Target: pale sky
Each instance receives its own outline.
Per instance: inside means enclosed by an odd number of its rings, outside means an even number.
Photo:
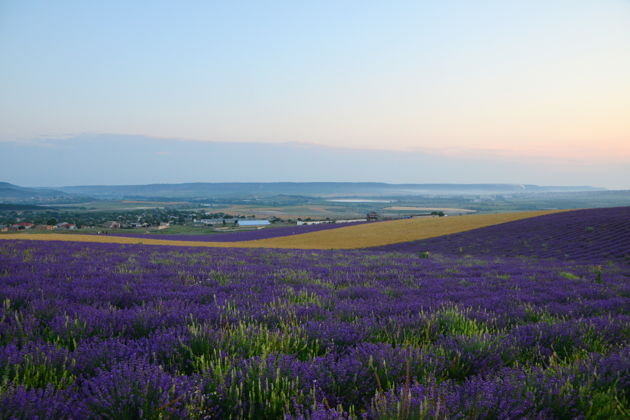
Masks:
[[[228,142],[304,143],[338,147],[416,151],[461,156],[490,155],[571,159],[584,162],[630,164],[630,0],[418,1],[44,1],[1,0],[0,6],[0,141],[21,141],[96,133],[127,134],[167,138]]]

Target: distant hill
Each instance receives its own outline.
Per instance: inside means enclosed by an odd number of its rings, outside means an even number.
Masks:
[[[79,202],[85,201],[90,198],[79,194],[71,193],[49,188],[31,188],[18,186],[7,182],[0,182],[0,203],[7,204],[22,204],[26,205],[43,204],[55,204]]]
[[[578,200],[577,206],[586,198],[592,202],[596,195],[615,193],[604,189],[586,186],[580,187],[546,186],[511,184],[396,184],[369,182],[286,182],[264,183],[191,183],[169,184],[71,186],[52,188],[28,188],[0,181],[0,203],[5,204],[34,205],[46,205],[66,203],[76,203],[94,200],[142,200],[179,201],[183,200],[198,201],[217,199],[238,199],[243,200],[276,197],[309,197],[329,199],[340,198],[377,198],[411,196],[434,196],[439,197],[497,195],[519,197],[535,197],[539,201],[547,196],[550,200],[549,207],[567,207],[557,205],[556,201],[560,199]]]
[[[525,193],[589,191],[601,191],[605,189],[592,187],[557,187],[510,184],[395,184],[368,182],[363,183],[343,182],[279,182],[275,183],[196,183],[100,186],[78,186],[58,187],[60,191],[70,194],[91,196],[100,199],[146,199],[150,198],[197,199],[224,197],[267,197],[279,195],[295,195],[311,197],[372,197],[437,194],[442,195],[520,194]]]

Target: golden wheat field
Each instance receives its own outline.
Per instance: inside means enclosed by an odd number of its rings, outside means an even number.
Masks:
[[[527,218],[559,212],[565,210],[552,210],[550,211],[536,211],[512,213],[490,214],[396,220],[350,226],[327,230],[296,235],[248,241],[232,242],[184,241],[161,239],[71,234],[36,234],[24,233],[0,235],[0,239],[17,239],[55,241],[91,242],[110,243],[206,247],[272,248],[299,249],[355,249],[386,245],[423,239],[456,233]]]

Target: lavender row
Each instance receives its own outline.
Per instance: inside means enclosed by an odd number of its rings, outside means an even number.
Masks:
[[[111,235],[118,236],[140,238],[165,239],[171,240],[190,241],[230,242],[254,240],[295,235],[350,226],[365,223],[363,222],[352,222],[350,223],[325,223],[312,225],[288,226],[268,228],[228,233],[221,233],[206,235],[192,235],[158,234],[135,234],[117,233]]]
[[[462,255],[514,257],[519,256],[590,261],[599,261],[611,259],[630,261],[630,207],[578,210],[548,215],[501,224],[466,232],[428,239],[379,247],[370,249],[391,252],[417,253],[426,251],[452,255]]]
[[[0,243],[0,375],[0,418],[8,418],[414,418],[534,418],[619,417],[628,410],[630,382],[630,288],[628,267],[614,263],[599,265],[552,261],[536,263],[514,259],[433,257],[421,260],[414,255],[356,252],[248,250],[15,241]]]

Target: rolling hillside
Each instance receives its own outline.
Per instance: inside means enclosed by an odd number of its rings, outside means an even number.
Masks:
[[[371,250],[412,253],[424,251],[455,255],[496,256],[508,257],[513,256],[527,256],[531,257],[587,260],[612,258],[630,260],[630,207],[579,210],[531,218],[460,233],[422,240],[378,247]]]
[[[23,187],[6,182],[0,182],[0,203],[21,204],[50,204],[63,203],[80,202],[86,200],[85,196],[81,194],[70,193],[48,188],[33,188]]]

